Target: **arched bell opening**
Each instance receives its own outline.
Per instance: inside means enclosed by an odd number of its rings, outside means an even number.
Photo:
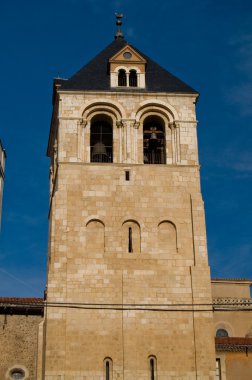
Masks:
[[[91,122],[90,139],[90,155],[91,153],[90,162],[113,162],[113,125],[112,120],[109,116],[105,115],[98,115],[93,118]]]
[[[166,164],[165,147],[165,124],[162,118],[152,115],[147,117],[144,121],[143,126],[143,146],[144,164]]]

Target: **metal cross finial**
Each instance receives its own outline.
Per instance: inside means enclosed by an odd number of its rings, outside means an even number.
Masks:
[[[123,18],[123,14],[121,13],[115,13],[116,17],[117,21],[116,19],[117,31],[115,35],[115,39],[121,38],[125,37],[124,36],[120,28],[122,24],[122,23],[121,19]]]

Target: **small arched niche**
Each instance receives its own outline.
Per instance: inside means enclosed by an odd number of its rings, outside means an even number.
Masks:
[[[91,122],[90,133],[90,162],[113,162],[113,121],[109,116],[104,114],[99,114],[101,115],[96,115],[92,118]]]
[[[162,221],[158,226],[158,245],[159,253],[166,253],[170,251],[175,251],[177,248],[177,235],[176,226],[170,221]]]
[[[165,125],[164,120],[160,117],[156,115],[151,115],[146,117],[143,123],[143,146],[144,164],[165,164],[166,162]]]
[[[86,226],[86,247],[88,254],[89,252],[98,253],[104,253],[105,242],[104,233],[105,228],[103,222],[99,220],[95,219],[93,219],[88,222]]]
[[[140,253],[141,247],[140,225],[135,221],[133,220],[128,220],[123,223],[122,228],[122,246],[123,252],[132,253]]]

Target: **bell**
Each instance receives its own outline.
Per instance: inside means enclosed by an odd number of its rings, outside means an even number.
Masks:
[[[149,145],[150,149],[155,149],[157,145],[158,141],[157,135],[155,131],[157,129],[155,128],[151,128],[152,131],[151,134],[149,141]]]
[[[92,157],[99,155],[98,156],[104,155],[102,156],[107,156],[107,153],[105,145],[101,142],[97,142],[94,146],[93,148]]]
[[[101,142],[98,142],[94,145],[93,150],[93,155],[95,155],[100,154],[105,155],[107,154],[105,145]]]
[[[157,140],[157,135],[153,130],[150,137],[150,140]]]

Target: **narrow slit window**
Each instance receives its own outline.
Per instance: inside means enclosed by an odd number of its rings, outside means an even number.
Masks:
[[[130,180],[130,171],[125,171],[125,180],[128,181]]]
[[[150,380],[156,380],[157,376],[156,375],[156,358],[154,357],[150,357],[149,360],[149,364],[150,376]]]
[[[128,234],[128,252],[131,253],[133,252],[132,237],[132,227],[129,227]]]
[[[106,380],[110,380],[110,363],[107,359],[106,364],[106,370],[105,368],[106,374]]]
[[[154,364],[154,360],[152,357],[150,360],[150,378],[151,380],[155,380],[155,371]]]
[[[111,358],[108,357],[104,359],[103,364],[103,369],[104,373],[103,376],[103,380],[112,380],[113,376],[113,362]]]

